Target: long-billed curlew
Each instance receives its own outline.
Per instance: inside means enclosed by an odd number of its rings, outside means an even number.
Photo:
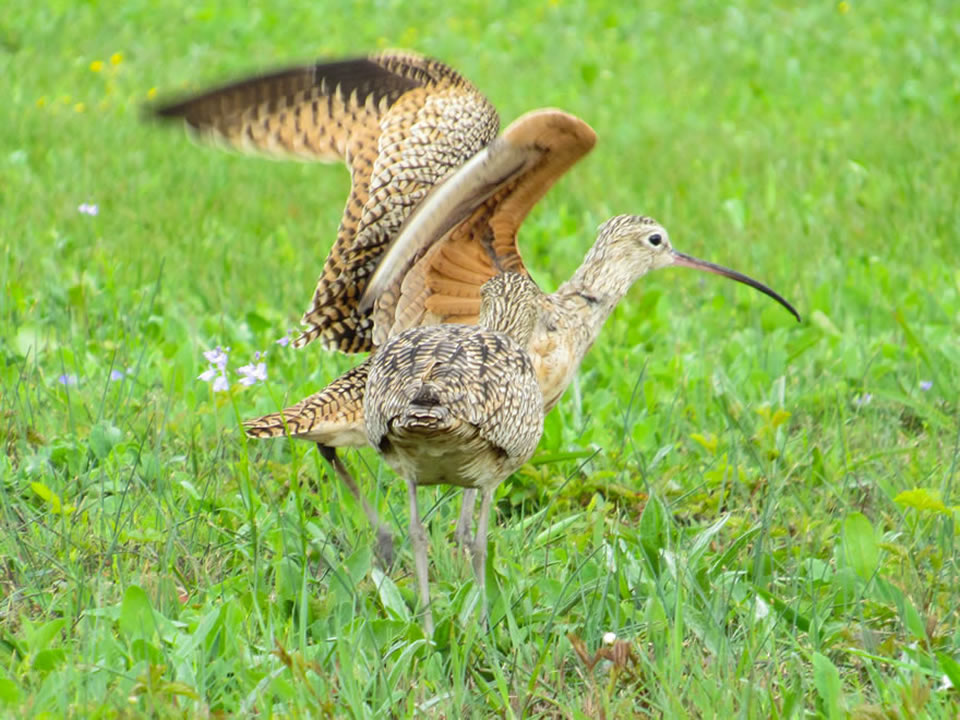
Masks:
[[[325,162],[343,160],[349,168],[352,186],[334,244],[326,260],[311,303],[303,318],[306,328],[295,344],[300,347],[319,337],[325,346],[350,353],[374,349],[374,327],[369,309],[359,310],[358,301],[385,251],[411,213],[439,181],[495,139],[499,124],[498,112],[474,86],[445,64],[410,52],[388,51],[361,58],[316,64],[249,78],[173,102],[161,103],[152,110],[162,119],[183,121],[197,139],[249,153]],[[595,135],[586,123],[564,112],[548,110],[527,114],[512,124],[494,144],[506,143],[508,152],[498,153],[498,184],[465,201],[475,206],[496,191],[503,204],[499,213],[516,227],[554,182],[595,145]],[[291,436],[313,440],[344,481],[348,477],[333,448],[364,445],[362,408],[350,404],[350,396],[363,390],[355,375],[349,373],[295,407],[250,422],[247,431],[253,437]],[[350,480],[347,484],[379,533],[381,554],[390,557],[389,532]],[[475,321],[477,302],[464,320]]]
[[[494,140],[499,121],[495,110],[476,89],[448,66],[410,53],[388,52],[367,58],[300,68],[239,82],[157,110],[162,117],[182,118],[198,135],[239,149],[319,160],[344,159],[350,168],[353,184],[336,241],[324,266],[298,345],[320,336],[325,345],[349,352],[373,349],[394,333],[423,324],[476,321],[482,284],[502,270],[526,272],[515,240],[522,221],[552,184],[595,145],[595,134],[585,122],[559,110],[540,110],[523,115]],[[531,347],[547,411],[557,403],[607,316],[635,279],[655,268],[678,264],[720,274],[763,291],[799,317],[791,305],[769,288],[741,274],[673,251],[665,231],[652,221],[626,215],[604,223],[594,246],[572,278],[543,300],[545,322],[538,324]],[[358,388],[342,378],[290,409],[248,422],[246,431],[255,438],[289,435],[314,440],[330,458],[334,448],[362,444],[363,411],[348,396]],[[475,494],[468,489],[456,536],[466,541]]]
[[[498,484],[532,456],[543,430],[544,402],[527,346],[538,319],[540,290],[528,277],[515,273],[503,273],[484,283],[477,326],[450,324],[411,328],[391,337],[371,356],[363,408],[368,439],[392,468],[407,481],[410,507],[410,533],[415,559],[418,588],[428,634],[432,634],[433,623],[429,605],[427,539],[417,508],[417,486],[451,484],[482,492],[475,539],[472,545],[472,564],[483,595],[488,523],[493,494]]]

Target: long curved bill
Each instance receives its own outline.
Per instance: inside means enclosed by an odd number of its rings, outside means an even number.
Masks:
[[[771,297],[784,307],[800,322],[801,318],[798,312],[786,299],[765,285],[745,275],[722,266],[693,257],[677,251],[672,250],[673,265],[692,268],[723,276],[747,285]]]

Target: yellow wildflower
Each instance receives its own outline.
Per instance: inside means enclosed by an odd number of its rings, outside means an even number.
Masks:
[[[837,10],[842,14],[847,14],[851,8],[849,4],[846,0],[842,0],[838,3]]]
[[[74,105],[74,110],[79,113],[80,113],[84,112],[86,108],[84,103],[83,102],[79,102]]]
[[[116,66],[120,64],[123,60],[123,56],[120,52],[116,52],[111,55],[110,60],[111,65]]]
[[[155,98],[157,95],[157,88],[155,87],[151,87],[147,93],[147,98],[151,100]]]
[[[47,100],[45,96],[41,96],[36,102],[36,107],[41,108],[45,106],[47,102]]]

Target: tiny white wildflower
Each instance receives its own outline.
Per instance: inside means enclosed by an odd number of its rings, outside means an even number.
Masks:
[[[604,645],[612,645],[617,641],[617,636],[615,632],[609,631],[604,634],[602,640]]]
[[[229,388],[229,382],[224,373],[215,378],[213,382],[212,388],[214,392],[226,392]]]
[[[206,382],[210,382],[217,376],[218,370],[215,366],[210,366],[207,370],[200,374],[196,379]]]
[[[94,216],[98,215],[99,210],[97,204],[89,203],[81,203],[78,207],[78,211],[83,214]]]

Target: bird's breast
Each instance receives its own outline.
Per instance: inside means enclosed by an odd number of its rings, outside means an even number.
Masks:
[[[559,401],[577,370],[578,360],[575,350],[570,341],[569,335],[556,330],[549,331],[545,330],[534,337],[531,342],[530,351],[544,403],[544,411],[549,412]]]

